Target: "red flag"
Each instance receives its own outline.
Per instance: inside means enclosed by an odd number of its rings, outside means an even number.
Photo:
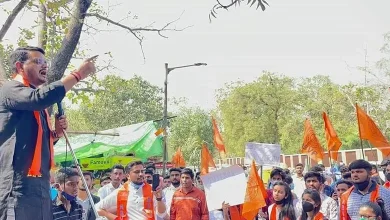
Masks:
[[[215,147],[217,148],[220,153],[222,153],[226,154],[226,150],[220,133],[215,119],[212,116],[213,132],[213,138]]]
[[[323,160],[323,150],[319,142],[318,138],[317,138],[310,122],[309,119],[306,119],[304,125],[304,135],[303,144],[301,150],[302,153],[306,153],[310,156],[309,157],[318,162],[322,160]]]
[[[213,167],[216,168],[216,166],[213,160],[213,158],[208,149],[207,145],[205,143],[202,145],[201,156],[201,174],[203,175],[209,173],[209,167]]]
[[[342,144],[327,115],[324,111],[323,113],[323,117],[325,130],[325,137],[326,137],[329,154],[329,157],[335,161],[337,161],[338,153],[339,150]]]

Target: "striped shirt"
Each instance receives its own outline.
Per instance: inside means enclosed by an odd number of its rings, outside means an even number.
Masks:
[[[362,204],[366,202],[370,201],[370,199],[372,191],[374,191],[376,186],[376,182],[373,181],[369,190],[368,189],[368,193],[364,195],[359,192],[357,188],[354,189],[351,193],[348,199],[347,206],[347,210],[348,214],[352,220],[360,219],[359,216],[359,209]],[[387,215],[390,215],[390,190],[389,190],[382,186],[379,186],[379,194],[378,196],[383,199],[385,208]]]
[[[53,220],[82,220],[83,214],[83,207],[75,201],[70,202],[71,206],[70,212],[68,213],[62,201],[58,198],[53,203],[52,209],[53,215]]]

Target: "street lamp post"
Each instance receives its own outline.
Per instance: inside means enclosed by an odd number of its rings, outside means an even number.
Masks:
[[[176,69],[191,67],[196,66],[205,66],[208,64],[204,63],[197,63],[188,65],[173,67],[169,67],[167,62],[166,64],[165,62],[165,73],[164,92],[164,103],[163,122],[163,172],[162,172],[164,177],[166,173],[167,160],[168,156],[167,145],[167,132],[168,120],[167,122],[168,115],[168,111],[167,107],[168,103],[168,94],[167,90],[168,86],[168,76],[170,72]]]

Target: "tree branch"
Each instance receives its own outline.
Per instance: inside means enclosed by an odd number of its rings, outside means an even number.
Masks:
[[[63,40],[61,47],[56,55],[53,57],[49,71],[49,82],[52,82],[61,79],[71,59],[79,41],[81,34],[87,10],[88,10],[93,0],[75,0],[74,4],[74,8],[70,22],[68,27],[68,31]]]
[[[142,42],[143,38],[136,33],[139,32],[157,32],[161,37],[168,38],[168,37],[162,34],[162,32],[167,31],[182,31],[192,26],[190,26],[180,29],[173,28],[168,28],[169,26],[177,21],[181,18],[182,13],[179,18],[167,23],[166,25],[161,28],[147,28],[151,25],[144,27],[132,28],[121,23],[108,18],[97,13],[87,13],[86,16],[92,17],[96,17],[97,19],[102,20],[119,27],[129,31],[139,42],[140,47],[144,61],[145,59],[145,54],[143,48]]]
[[[45,49],[47,44],[47,39],[48,27],[46,18],[47,16],[47,12],[46,5],[42,2],[40,2],[39,5],[38,20],[39,18],[38,23],[39,24],[38,31],[38,46],[41,48]]]
[[[21,0],[15,7],[12,11],[3,25],[0,31],[0,40],[1,42],[3,38],[7,32],[13,22],[21,10],[26,6],[29,1],[30,0]],[[0,0],[0,4],[1,3],[8,0]]]
[[[168,28],[170,25],[178,21],[181,17],[181,16],[178,18],[172,21],[167,23],[166,25],[161,28],[151,28],[143,27],[133,28],[120,23],[96,13],[87,13],[86,16],[96,17],[97,18],[101,20],[107,21],[109,23],[127,30],[132,34],[140,41],[142,41],[142,38],[136,34],[138,33],[136,32],[142,32],[140,31],[149,32],[156,32],[161,36],[165,38],[168,38],[160,33],[162,33],[164,31],[182,31],[192,26],[188,26],[184,28],[180,29],[172,28]]]

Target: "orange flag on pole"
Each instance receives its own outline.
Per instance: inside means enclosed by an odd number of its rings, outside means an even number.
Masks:
[[[329,118],[325,112],[323,112],[323,116],[325,131],[325,135],[327,142],[329,156],[332,160],[337,161],[338,156],[338,152],[342,144],[338,136],[331,123]]]
[[[212,116],[213,132],[213,138],[215,147],[216,147],[221,154],[222,152],[224,157],[226,153],[226,151],[225,146],[223,142],[222,137],[220,133],[215,119]]]
[[[253,159],[250,172],[248,179],[246,192],[245,199],[243,204],[242,215],[245,219],[253,219],[257,216],[258,212],[259,209],[265,206],[266,206],[266,204],[263,193],[262,194],[261,184],[262,182],[259,176],[255,165],[255,161]],[[262,186],[264,187],[264,183]]]
[[[172,163],[174,167],[185,167],[186,165],[186,163],[184,159],[183,155],[181,151],[181,150],[180,146],[175,153],[172,158]]]
[[[318,138],[317,138],[310,122],[309,119],[306,119],[304,125],[304,133],[303,144],[301,150],[302,153],[306,153],[309,157],[318,162],[322,160],[323,160],[324,155],[323,154],[323,150],[319,142]]]
[[[373,120],[356,104],[357,117],[359,130],[360,139],[364,140],[368,140],[368,141],[382,152],[384,157],[386,157],[390,155],[390,145],[387,139],[386,138],[379,129]]]
[[[209,167],[213,167],[216,168],[216,166],[213,160],[213,158],[208,149],[207,145],[205,143],[202,145],[201,156],[201,175],[203,175],[209,173]]]

